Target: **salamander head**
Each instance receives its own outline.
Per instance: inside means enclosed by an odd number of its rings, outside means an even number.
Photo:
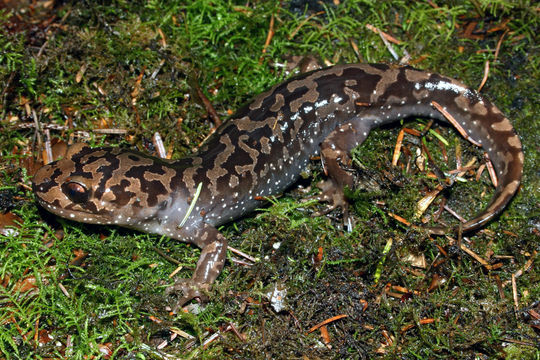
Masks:
[[[101,148],[93,149],[83,144],[75,144],[69,148],[64,158],[44,166],[38,170],[33,179],[33,189],[39,203],[47,210],[59,216],[76,221],[97,224],[116,224],[122,226],[133,227],[154,216],[156,212],[166,206],[171,191],[162,185],[147,179],[155,175],[167,175],[168,168],[137,152],[121,150],[117,148]]]

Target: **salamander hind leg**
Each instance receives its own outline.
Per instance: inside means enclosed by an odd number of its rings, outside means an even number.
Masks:
[[[324,210],[315,214],[316,215],[327,213],[338,207],[342,208],[344,212],[344,221],[348,216],[348,204],[343,190],[346,185],[352,190],[354,183],[354,178],[349,169],[351,164],[350,151],[364,141],[369,132],[369,128],[358,118],[354,121],[348,122],[339,126],[327,136],[321,145],[321,156],[325,173],[329,178],[318,184],[322,192],[314,198],[320,201],[328,202],[329,206]]]
[[[195,271],[191,279],[179,279],[171,286],[166,289],[166,294],[177,293],[181,293],[172,312],[176,313],[178,309],[192,299],[197,298],[204,302],[207,298],[207,294],[212,284],[220,273],[223,268],[226,256],[227,244],[226,238],[216,229],[212,225],[204,224],[201,229],[196,231],[194,239],[189,241],[202,249]]]

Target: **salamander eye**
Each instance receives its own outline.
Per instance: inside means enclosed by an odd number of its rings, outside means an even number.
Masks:
[[[84,184],[77,182],[71,181],[63,184],[63,191],[69,199],[78,204],[87,203],[90,193]]]

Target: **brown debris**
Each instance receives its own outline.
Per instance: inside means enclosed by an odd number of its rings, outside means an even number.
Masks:
[[[370,30],[375,33],[379,34],[385,39],[389,42],[393,43],[397,45],[401,45],[403,43],[402,42],[394,37],[374,26],[370,24],[366,24],[366,28],[369,30]]]
[[[317,16],[321,15],[325,13],[325,11],[319,11],[319,12],[312,14],[302,21],[291,33],[288,37],[289,40],[292,40],[301,28],[308,22],[313,18]]]
[[[192,81],[192,85],[195,89],[197,95],[203,103],[204,106],[208,114],[208,115],[214,124],[215,128],[216,127],[220,126],[222,122],[217,112],[210,101],[206,96],[196,81]],[[209,137],[210,135],[213,131],[208,135]]]
[[[404,129],[401,129],[397,137],[393,155],[392,162],[392,166],[396,166],[398,162],[401,151],[401,149],[403,141],[404,133],[405,133]]]
[[[433,107],[434,107],[453,125],[463,137],[472,143],[477,146],[481,146],[481,144],[469,137],[467,133],[459,123],[448,111],[444,109],[441,105],[434,101],[431,102],[431,103]]]
[[[308,330],[308,333],[310,333],[325,325],[343,318],[347,317],[349,315],[343,314],[342,315],[338,315],[325,320],[314,326]]]
[[[24,221],[20,217],[11,212],[8,212],[4,214],[0,213],[0,233],[5,236],[14,236],[14,233],[19,231],[17,229],[21,228],[20,224]]]
[[[490,64],[488,59],[485,63],[484,70],[484,75],[480,85],[479,86],[477,90],[479,93],[487,81],[489,74]]]
[[[266,53],[267,49],[270,44],[273,37],[275,33],[274,28],[275,18],[274,14],[272,14],[270,20],[270,22],[266,40],[262,50],[262,54],[259,60],[259,64],[262,64],[264,54]]]

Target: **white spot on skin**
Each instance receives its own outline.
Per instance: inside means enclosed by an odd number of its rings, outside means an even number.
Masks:
[[[325,99],[314,103],[315,108],[319,108],[328,104],[328,101]]]
[[[440,81],[436,83],[430,82],[424,83],[424,87],[431,91],[438,90],[451,91],[457,94],[461,94],[466,97],[469,98],[475,97],[475,94],[471,90],[460,85],[456,84],[446,81]],[[482,101],[479,102],[482,103]]]

